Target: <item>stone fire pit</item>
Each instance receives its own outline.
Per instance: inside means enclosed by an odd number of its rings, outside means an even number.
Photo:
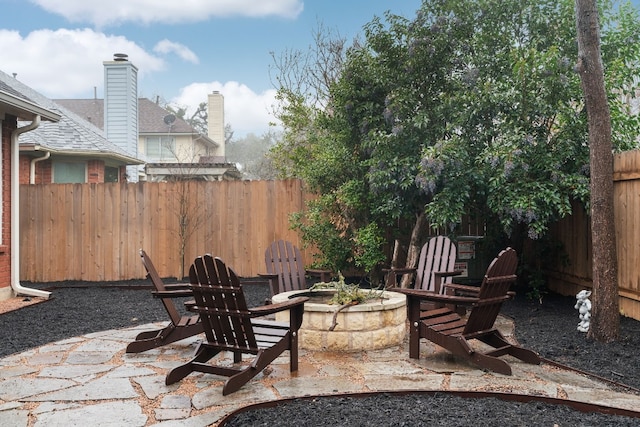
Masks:
[[[307,296],[311,299],[305,303],[303,322],[299,332],[299,347],[305,349],[339,351],[355,351],[379,349],[399,345],[403,341],[406,334],[406,296],[396,292],[384,291],[381,298],[375,299],[343,309],[337,314],[335,327],[333,331],[329,330],[333,322],[334,314],[341,306],[325,303],[332,297],[332,291],[328,290],[309,291],[302,290],[286,292],[275,295],[272,299],[273,303],[282,302],[297,296]],[[276,321],[288,321],[289,316],[288,312],[281,312],[276,314]]]

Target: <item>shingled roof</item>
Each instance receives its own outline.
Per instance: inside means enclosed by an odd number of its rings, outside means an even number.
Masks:
[[[138,130],[139,134],[165,134],[169,132],[173,134],[185,134],[198,135],[197,131],[183,119],[176,117],[170,128],[164,121],[164,118],[171,113],[156,103],[146,98],[138,98]],[[57,99],[56,102],[74,112],[92,123],[103,130],[104,124],[104,100],[99,98],[92,99]]]
[[[2,80],[0,80],[0,102],[5,113],[11,114],[22,120],[34,120],[35,117],[39,115],[42,120],[55,122],[60,119],[59,115],[39,105],[9,85]]]
[[[144,162],[133,155],[126,152],[106,139],[101,129],[61,105],[39,93],[21,82],[17,79],[0,71],[0,89],[40,106],[61,116],[59,122],[42,122],[38,128],[21,135],[19,141],[21,150],[36,149],[44,149],[54,153],[72,155],[80,155],[109,158],[123,164],[143,164]]]

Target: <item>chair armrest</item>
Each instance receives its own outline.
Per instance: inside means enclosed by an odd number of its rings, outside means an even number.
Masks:
[[[256,307],[249,309],[249,313],[250,317],[258,317],[263,316],[274,313],[284,311],[303,304],[310,299],[307,297],[296,297],[289,300],[278,303],[272,304]]]
[[[445,289],[450,289],[467,293],[470,293],[476,295],[480,292],[480,287],[476,286],[465,285],[450,283],[452,284],[444,284]]]
[[[406,289],[400,288],[393,291],[405,294],[408,298],[420,300],[424,300],[446,304],[461,305],[471,305],[478,302],[480,298],[474,297],[470,297],[440,294],[428,291],[415,289]]]
[[[383,267],[382,272],[386,273],[403,274],[412,273],[416,271],[416,268],[397,268],[393,267],[395,268],[384,268]]]
[[[190,283],[186,282],[188,283],[178,283],[166,284],[164,285],[165,289],[165,291],[181,291],[179,290],[186,291],[190,291]]]
[[[434,276],[433,287],[434,292],[438,293],[442,293],[442,286],[443,278],[456,276],[464,272],[460,270],[456,270],[452,271],[433,271]]]
[[[176,290],[154,291],[150,292],[154,298],[170,298],[189,297],[193,297],[193,292],[189,289],[182,290]]]

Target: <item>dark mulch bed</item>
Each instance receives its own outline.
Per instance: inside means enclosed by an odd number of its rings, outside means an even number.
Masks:
[[[637,427],[640,423],[640,419],[628,417],[579,412],[566,406],[534,402],[523,403],[507,401],[495,398],[470,398],[454,396],[441,393],[433,396],[418,394],[395,395],[381,394],[364,397],[326,397],[310,399],[299,399],[275,407],[249,410],[239,413],[224,423],[224,427],[270,427],[276,425],[280,427],[317,426],[391,426],[417,427],[428,426],[487,427],[503,426],[516,427],[555,427],[584,426]]]
[[[472,399],[443,395],[432,397],[417,394],[402,396],[377,395],[363,398],[322,398],[296,401],[268,409],[247,411],[228,425],[241,426],[273,425],[275,419],[280,426],[307,425],[322,426],[337,425],[362,426],[374,425],[405,426],[432,425],[477,426],[491,425],[528,426],[590,426],[595,425],[640,426],[640,419],[594,414],[583,414],[560,405],[504,402],[496,399]],[[70,282],[51,284],[24,284],[30,287],[53,290],[53,298],[49,301],[0,315],[3,326],[0,330],[0,357],[66,338],[101,330],[120,328],[167,320],[166,313],[159,300],[152,298],[146,281],[129,281],[113,283]],[[636,365],[638,350],[640,346],[640,322],[622,317],[620,340],[610,344],[602,344],[587,339],[585,334],[577,331],[578,313],[574,308],[575,298],[550,294],[545,297],[542,304],[525,299],[521,291],[514,300],[505,304],[502,312],[516,320],[516,337],[521,344],[538,352],[544,357],[558,362],[640,390],[640,373]],[[251,284],[244,287],[249,306],[261,305],[269,293],[266,284]]]

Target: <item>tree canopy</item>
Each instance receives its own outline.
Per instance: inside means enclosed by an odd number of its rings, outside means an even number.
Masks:
[[[371,272],[388,260],[388,249],[396,239],[426,232],[423,222],[455,232],[464,215],[479,211],[491,233],[516,242],[544,237],[550,223],[571,213],[571,200],[589,203],[589,153],[586,115],[579,77],[574,70],[577,54],[573,0],[427,0],[411,19],[387,13],[384,20],[376,16],[364,29],[364,40],[354,43],[334,65],[339,68],[322,103],[291,85],[277,87],[284,106],[279,114],[286,131],[271,155],[284,174],[301,178],[319,197],[294,219],[304,238],[317,245],[323,257],[320,261],[334,268],[359,267]],[[603,61],[611,110],[614,148],[618,150],[636,148],[640,127],[637,112],[630,111],[629,102],[634,97],[640,51],[640,23],[637,12],[628,4],[601,1],[601,12]]]

